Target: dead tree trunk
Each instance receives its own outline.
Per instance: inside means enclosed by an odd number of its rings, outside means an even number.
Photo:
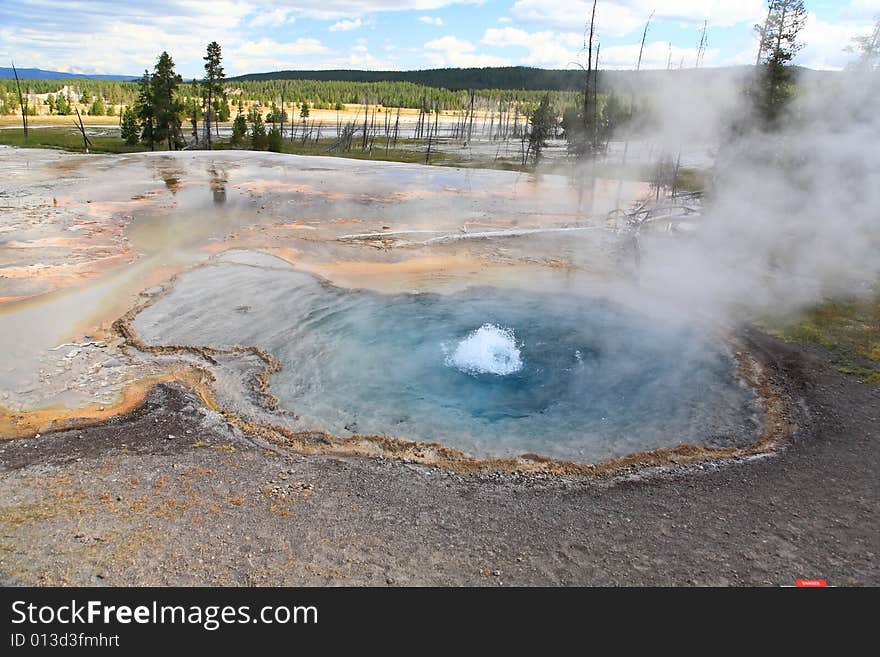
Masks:
[[[640,71],[647,34],[654,14],[653,11],[647,21],[644,29],[640,47],[639,56],[637,61],[636,72]],[[635,85],[630,94],[630,99],[628,111],[628,130],[631,126],[634,112],[635,94]],[[622,188],[623,180],[619,178],[615,204],[615,208],[619,208],[621,199]],[[622,156],[621,166],[625,167],[627,160],[629,145],[629,139],[627,135]]]
[[[597,0],[594,0],[592,10],[589,33],[588,48],[588,61],[586,74],[584,94],[583,121],[584,139],[589,139],[590,131],[590,119],[591,115],[590,106],[591,101],[590,86],[592,71],[593,41]]]
[[[283,86],[281,95],[280,124],[280,130],[282,141],[284,137],[284,122],[285,114],[284,107],[285,95],[284,88]]]
[[[83,140],[85,153],[88,154],[89,153],[90,141],[87,136],[84,127],[78,108],[74,108],[75,110],[78,122],[76,124],[81,133]]]
[[[433,109],[435,118],[434,122],[433,131],[430,122],[429,118],[427,122],[428,136],[428,142],[426,152],[426,159],[425,163],[426,165],[430,164],[430,160],[433,138],[435,138],[438,130],[438,119],[439,115],[436,102]]]
[[[760,65],[761,56],[765,47],[766,41],[766,36],[774,7],[771,5],[768,9],[768,13],[763,27],[759,29],[760,40],[755,63],[755,68]]]
[[[207,150],[211,150],[211,124],[212,102],[212,86],[209,80],[205,116],[203,122],[205,129],[205,146]]]
[[[365,107],[365,116],[364,120],[363,129],[362,150],[366,150],[368,142],[368,132],[369,110],[369,106],[368,99],[366,98],[364,99]]]
[[[474,114],[475,96],[475,92],[472,91],[470,98],[470,119],[468,129],[468,136],[467,140],[469,143],[472,139],[473,130]]]
[[[22,94],[20,82],[13,61],[12,66],[16,82],[20,105],[22,118],[24,139],[27,140],[28,134],[28,119],[27,117],[28,105],[26,97]]]

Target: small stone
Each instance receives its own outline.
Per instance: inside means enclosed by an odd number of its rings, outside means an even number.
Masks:
[[[494,570],[492,573],[492,575],[496,577],[500,577],[501,575],[501,571],[499,570]]]
[[[175,438],[176,437],[172,434],[168,434],[166,440],[174,440]]]

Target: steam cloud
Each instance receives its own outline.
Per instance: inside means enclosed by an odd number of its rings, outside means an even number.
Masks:
[[[754,129],[720,146],[713,175],[714,181],[700,230],[691,236],[675,240],[643,235],[640,285],[654,295],[732,320],[737,312],[784,313],[833,295],[871,295],[880,274],[880,74],[870,71],[851,71],[806,81],[779,133],[770,134]],[[741,80],[707,85],[703,76],[684,75],[651,91],[658,132],[653,136],[667,152],[675,153],[682,143],[700,142],[713,134],[723,134],[732,121],[746,112]]]

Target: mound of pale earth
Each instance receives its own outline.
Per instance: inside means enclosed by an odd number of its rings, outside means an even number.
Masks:
[[[787,383],[799,428],[789,445],[775,456],[743,462],[672,468],[602,480],[539,479],[512,475],[468,476],[381,459],[306,457],[278,450],[234,430],[187,392],[174,387],[157,387],[140,410],[100,427],[5,442],[0,449],[1,576],[7,584],[233,584],[396,585],[419,584],[790,584],[797,578],[824,578],[837,585],[878,585],[877,537],[880,533],[880,500],[876,475],[880,461],[880,390],[847,378],[825,364],[822,353],[759,337],[767,362]]]

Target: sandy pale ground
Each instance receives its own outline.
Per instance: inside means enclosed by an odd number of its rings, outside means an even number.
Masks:
[[[0,572],[6,584],[437,585],[589,584],[596,585],[789,585],[799,578],[823,578],[836,585],[879,585],[880,575],[877,558],[880,517],[877,470],[880,465],[880,388],[863,385],[824,364],[827,354],[756,336],[757,348],[785,385],[797,408],[798,431],[781,453],[760,459],[627,473],[610,479],[538,478],[519,475],[462,475],[391,460],[298,455],[233,430],[182,388],[159,386],[139,410],[103,426],[5,442],[0,447],[0,523],[2,528]]]

